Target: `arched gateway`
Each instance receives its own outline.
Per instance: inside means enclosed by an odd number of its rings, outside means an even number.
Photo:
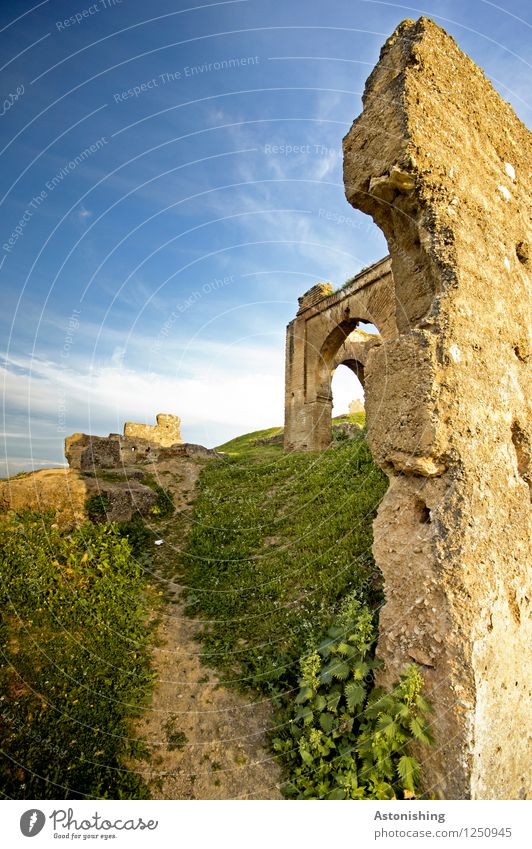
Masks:
[[[366,365],[373,349],[396,337],[395,310],[395,297],[390,258],[386,257],[358,274],[338,291],[333,291],[331,284],[318,283],[299,299],[299,309],[295,319],[288,325],[286,345],[285,414],[285,447],[289,450],[319,450],[327,447],[331,440],[332,376],[338,365],[344,364],[354,372],[369,395],[373,395],[371,383],[366,387],[365,382]],[[371,335],[356,328],[361,322],[373,324],[378,328],[380,335]]]

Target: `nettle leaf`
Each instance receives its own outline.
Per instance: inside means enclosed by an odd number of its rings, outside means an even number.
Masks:
[[[397,772],[403,783],[404,787],[410,791],[414,792],[419,773],[420,768],[417,760],[404,754],[400,759],[397,766]]]
[[[314,758],[313,757],[311,753],[304,749],[300,749],[301,758],[306,765],[311,766],[313,763]]]
[[[307,724],[313,719],[313,712],[310,707],[306,706],[307,707],[300,707],[296,714],[295,719],[296,721],[303,720],[304,723]]]
[[[354,754],[355,750],[353,746],[343,745],[339,749],[340,758],[345,759],[354,759]]]
[[[398,707],[397,712],[397,716],[401,717],[402,719],[406,720],[410,717],[412,712],[410,707],[407,703],[403,703]]]
[[[357,661],[352,668],[354,678],[358,680],[363,679],[367,675],[370,670],[369,664],[363,661]]]
[[[322,657],[325,658],[329,656],[334,645],[334,640],[326,639],[320,643],[317,650]]]
[[[343,788],[337,788],[328,794],[328,798],[331,800],[344,800],[345,798],[345,792]]]
[[[392,739],[396,734],[398,730],[398,726],[394,719],[387,714],[383,714],[378,718],[376,726],[378,731],[383,731],[385,735],[388,739]]]
[[[344,680],[348,678],[350,672],[350,668],[348,663],[344,661],[337,661],[332,668],[332,673],[333,677],[339,680]]]
[[[331,626],[327,631],[328,636],[334,639],[337,639],[345,635],[345,629],[341,627],[335,626]]]
[[[311,687],[302,687],[299,692],[295,699],[296,704],[301,704],[310,699],[313,695],[313,691]]]
[[[422,695],[418,695],[415,700],[417,708],[423,713],[429,713],[432,709],[429,703]]]
[[[333,728],[335,719],[334,714],[326,712],[321,714],[319,720],[320,725],[322,729],[326,734],[330,734]]]
[[[431,744],[432,740],[427,724],[418,718],[413,718],[409,725],[410,730],[415,738],[421,742],[427,744],[427,745]]]
[[[348,643],[347,643],[343,641],[337,645],[336,650],[338,654],[345,656],[349,656],[349,655],[352,651],[352,647],[350,647]]]
[[[327,704],[326,698],[322,695],[317,695],[312,704],[312,707],[315,712],[320,713],[326,708]]]
[[[393,712],[395,705],[393,698],[389,697],[381,697],[374,700],[372,697],[366,708],[365,714],[369,719],[376,718],[382,713],[389,710]]]
[[[334,712],[336,711],[340,700],[342,695],[340,689],[334,689],[325,695],[328,710]]]
[[[396,798],[393,788],[389,783],[385,782],[375,782],[373,785],[373,789],[375,794],[374,798],[378,799],[382,799],[391,800]]]
[[[325,685],[329,685],[332,681],[333,677],[333,673],[334,667],[336,663],[335,661],[330,661],[322,670],[320,674],[320,683]]]
[[[345,696],[349,710],[352,711],[359,705],[363,704],[366,695],[366,691],[362,684],[352,681],[345,685]]]

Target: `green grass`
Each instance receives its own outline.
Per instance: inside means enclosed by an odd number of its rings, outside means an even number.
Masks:
[[[249,695],[267,694],[275,708],[268,740],[283,771],[282,794],[297,799],[409,799],[421,794],[419,763],[410,751],[411,744],[428,745],[431,741],[427,716],[430,708],[422,695],[422,677],[415,664],[407,667],[390,693],[375,688],[374,671],[380,665],[375,656],[379,607],[383,600],[381,578],[372,558],[372,521],[388,482],[373,462],[362,430],[335,440],[326,452],[285,453],[280,445],[256,446],[256,440],[279,433],[278,427],[237,438],[220,447],[228,459],[207,465],[200,477],[200,488],[178,580],[186,587],[187,612],[202,622],[203,661],[218,670],[222,683],[236,687]],[[364,413],[338,417],[335,421],[365,425]]]
[[[56,798],[143,798],[148,791],[137,775],[126,768],[128,758],[142,756],[142,747],[130,737],[130,718],[140,710],[151,688],[148,646],[151,628],[148,624],[149,606],[153,607],[155,594],[150,590],[141,567],[132,556],[130,545],[112,526],[87,524],[70,534],[57,531],[49,517],[26,515],[0,534],[0,601],[3,612],[0,634],[0,650],[4,659],[0,673],[0,722],[2,730],[0,765],[0,792],[6,797],[33,799]]]
[[[357,424],[364,428],[366,423],[366,419],[365,412],[358,412],[360,413],[348,414],[344,414],[336,417],[332,420],[334,424],[346,423],[350,423]]]
[[[218,448],[227,454],[227,460],[210,463],[202,473],[186,551],[180,562],[179,580],[186,586],[187,613],[205,622],[202,637],[204,662],[219,669],[223,682],[277,694],[296,685],[299,658],[327,626],[345,595],[355,590],[361,602],[375,608],[381,601],[380,578],[371,556],[372,520],[387,485],[385,476],[374,464],[362,433],[324,452],[284,453],[280,446],[256,446],[254,441],[280,431],[276,428],[239,437]]]
[[[283,428],[279,427],[275,427],[249,433],[235,438],[217,447],[215,450],[227,455],[228,457],[237,458],[244,456],[248,458],[255,457],[259,460],[277,456],[281,450],[281,446],[276,445],[272,446],[255,446],[257,440],[271,437],[283,432]]]

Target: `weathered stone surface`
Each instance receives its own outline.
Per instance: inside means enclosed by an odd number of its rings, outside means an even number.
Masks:
[[[181,456],[204,458],[224,456],[215,451],[192,443],[185,443],[180,440],[174,441],[176,434],[175,417],[157,415],[158,426],[163,425],[156,441],[133,435],[136,428],[142,433],[154,434],[157,429],[155,427],[126,423],[124,430],[132,435],[111,434],[107,437],[102,437],[76,433],[65,438],[65,455],[71,468],[88,473],[104,469],[131,469],[136,466],[156,463],[160,460]]]
[[[350,422],[343,422],[332,425],[332,438],[340,436],[340,438],[345,437],[351,438],[360,437],[363,429],[361,425]]]
[[[127,521],[137,514],[148,516],[157,499],[157,495],[153,489],[135,479],[128,479],[122,482],[112,482],[96,479],[87,482],[89,496],[100,495],[105,496],[107,505],[106,510],[105,520],[111,522],[122,522]]]
[[[181,420],[178,416],[167,414],[158,414],[156,417],[157,425],[155,426],[126,422],[124,426],[124,437],[135,439],[141,439],[158,444],[164,447],[168,447],[177,443],[182,443],[180,428]]]
[[[70,529],[83,523],[88,518],[87,507],[87,500],[95,496],[105,495],[108,506],[105,520],[121,522],[128,520],[138,513],[143,516],[148,516],[157,499],[157,495],[152,488],[142,483],[138,476],[138,470],[129,470],[115,480],[109,480],[88,475],[75,469],[47,469],[29,473],[22,477],[0,482],[0,519],[8,519],[12,513],[29,510],[37,512],[54,512],[54,523],[63,529]],[[141,480],[145,473],[140,472]]]
[[[121,464],[121,455],[120,436],[113,434],[108,437],[99,437],[80,433],[76,433],[65,438],[65,456],[71,468],[85,471],[89,471],[99,468],[112,468]]]
[[[225,455],[212,449],[209,449],[201,445],[192,443],[183,443],[179,445],[173,445],[169,448],[162,448],[158,455],[160,460],[181,456],[185,456],[191,458],[197,457],[202,459],[217,458],[223,458]]]
[[[169,464],[181,457],[197,459],[222,458],[222,454],[199,445],[174,441],[176,436],[176,417],[158,415],[157,420],[161,430],[157,435],[158,441],[150,441],[139,436],[131,437],[114,434],[104,437],[75,433],[65,439],[65,455],[69,463],[70,469],[46,469],[17,478],[0,482],[0,521],[16,511],[29,510],[41,512],[54,510],[57,525],[66,528],[74,527],[87,519],[87,499],[104,494],[107,504],[106,521],[126,522],[135,514],[148,516],[157,499],[157,495],[152,488],[144,483],[147,473],[157,475],[158,463]],[[145,431],[152,435],[157,429],[148,427]]]
[[[269,437],[259,438],[254,441],[254,445],[259,446],[279,445],[283,445],[284,441],[284,433],[282,430],[281,432],[273,435]]]
[[[386,604],[382,612],[378,652],[385,661],[384,683],[391,684],[409,658],[421,663],[432,704],[437,745],[426,757],[424,771],[426,790],[447,798],[521,798],[530,791],[531,667],[525,662],[532,639],[530,624],[531,454],[530,329],[532,325],[529,276],[531,140],[528,132],[478,69],[433,21],[403,22],[382,49],[380,61],[367,81],[363,111],[344,141],[344,171],[347,200],[372,216],[387,238],[393,272],[397,334],[371,351],[365,371],[366,411],[372,452],[392,481],[375,523],[375,558],[385,578]]]

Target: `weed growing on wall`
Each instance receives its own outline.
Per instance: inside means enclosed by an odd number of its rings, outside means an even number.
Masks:
[[[286,797],[304,799],[383,799],[412,798],[419,792],[419,762],[409,753],[408,744],[414,742],[428,744],[432,742],[427,720],[429,706],[421,694],[422,681],[419,669],[413,664],[406,668],[400,682],[388,693],[374,687],[373,673],[380,665],[374,655],[376,632],[373,614],[354,597],[347,598],[338,617],[316,649],[301,659],[297,696],[286,702],[277,719],[277,734],[273,740],[273,747],[288,778],[283,790]]]

